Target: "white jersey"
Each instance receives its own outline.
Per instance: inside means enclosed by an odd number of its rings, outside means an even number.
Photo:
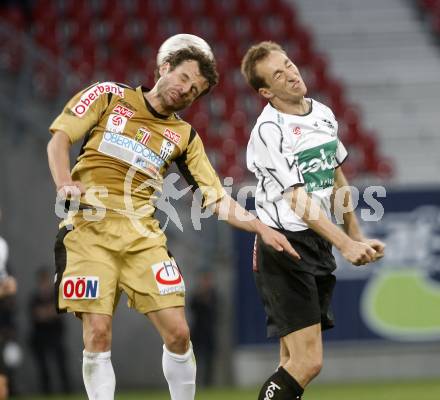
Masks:
[[[0,279],[4,278],[7,274],[6,270],[6,266],[8,258],[8,246],[6,241],[1,237],[0,238]]]
[[[257,215],[263,223],[272,227],[292,231],[300,231],[308,228],[307,224],[298,216],[293,211],[288,201],[283,198],[283,194],[287,189],[299,185],[303,186],[321,206],[326,215],[331,219],[330,206],[330,198],[334,184],[334,170],[347,158],[347,150],[337,137],[338,125],[333,113],[328,107],[312,99],[305,99],[311,103],[310,112],[304,115],[292,115],[279,112],[270,103],[266,105],[253,128],[247,149],[247,168],[256,175],[258,181],[255,199]]]

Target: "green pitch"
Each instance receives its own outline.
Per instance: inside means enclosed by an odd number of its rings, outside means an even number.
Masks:
[[[353,384],[339,385],[311,385],[303,399],[306,400],[440,400],[440,379],[436,380],[383,383]],[[196,396],[196,400],[257,400],[258,389],[249,390],[229,389],[213,389],[211,390],[199,390]],[[141,392],[133,392],[117,393],[116,400],[169,400],[169,396],[167,392],[161,391],[145,391]],[[86,399],[86,395],[78,395],[76,396],[52,396],[46,399],[55,400],[82,400]],[[20,397],[20,400],[24,399],[31,400],[42,400],[46,397]]]

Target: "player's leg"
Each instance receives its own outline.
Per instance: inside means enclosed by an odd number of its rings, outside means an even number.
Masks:
[[[185,284],[180,269],[166,246],[166,238],[159,228],[159,223],[155,220],[145,220],[143,225],[149,228],[154,235],[142,238],[139,232],[132,230],[124,235],[125,245],[125,256],[120,271],[119,288],[127,293],[128,305],[149,318],[161,336],[164,343],[162,360],[164,375],[168,383],[172,400],[193,400],[195,393],[196,364],[190,341],[189,328],[184,314],[185,294]]]
[[[287,363],[283,367],[291,376],[295,377],[295,380],[304,388],[312,379],[318,375],[322,367],[323,359],[323,352],[321,332],[321,324],[316,324],[292,333],[282,338],[290,354],[295,354],[295,357],[290,357]]]
[[[111,400],[114,398],[115,384],[115,376],[111,360],[112,316],[103,314],[82,313],[84,350],[83,355],[83,378],[85,387],[90,400],[100,399]]]
[[[283,351],[281,356],[283,361],[286,360],[286,355],[289,355],[287,362],[283,363],[273,375],[269,377],[262,387],[258,399],[261,400],[271,398],[275,400],[281,400],[300,399],[306,385],[320,372],[322,365],[322,344],[320,323],[291,333],[281,339]]]
[[[306,385],[319,371],[322,360],[322,349],[320,323],[322,311],[320,305],[319,292],[314,274],[307,272],[314,270],[315,256],[311,251],[315,246],[309,245],[307,235],[302,232],[299,238],[303,242],[295,241],[294,247],[300,251],[301,258],[300,262],[294,262],[283,255],[273,252],[257,240],[257,258],[258,270],[254,274],[258,291],[261,297],[266,311],[268,336],[283,338],[280,342],[280,367],[263,385],[260,392],[259,399],[271,398],[275,400],[300,399]]]
[[[280,362],[279,367],[283,366],[288,362],[290,358],[290,354],[287,346],[284,341],[284,338],[280,338]]]
[[[164,375],[168,383],[172,400],[193,400],[195,395],[196,367],[195,359],[190,341],[190,334],[183,307],[174,307],[148,313],[147,316],[153,324],[161,336],[164,343],[162,360]]]
[[[73,312],[82,319],[84,348],[83,357],[83,377],[86,390],[90,400],[114,400],[115,378],[111,361],[111,325],[113,312],[119,298],[118,280],[119,276],[119,257],[113,256],[120,251],[120,242],[114,239],[120,236],[120,219],[112,218],[106,218],[100,221],[87,221],[79,215],[73,218],[73,225],[69,231],[66,226],[60,230],[55,249],[57,272],[57,278],[55,284],[58,290],[57,307],[60,311]]]

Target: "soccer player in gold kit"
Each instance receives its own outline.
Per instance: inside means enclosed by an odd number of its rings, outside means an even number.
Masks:
[[[197,47],[186,47],[169,54],[158,67],[159,79],[151,90],[141,87],[134,88],[111,82],[96,83],[73,97],[50,127],[52,137],[48,145],[49,164],[59,197],[80,197],[79,212],[64,219],[61,225],[55,248],[57,270],[58,310],[73,312],[82,319],[84,344],[83,363],[83,378],[89,399],[114,399],[115,379],[111,359],[112,316],[121,292],[128,295],[128,305],[148,317],[163,339],[163,371],[168,383],[172,400],[189,400],[194,398],[196,368],[187,321],[184,312],[184,282],[179,268],[167,248],[165,236],[153,216],[155,209],[153,192],[161,188],[164,175],[174,161],[193,189],[200,191],[203,207],[209,207],[231,225],[258,234],[264,242],[278,251],[285,251],[297,258],[296,252],[283,235],[266,226],[243,209],[226,194],[205,153],[201,139],[193,127],[175,115],[211,90],[218,80],[215,61]],[[69,152],[71,144],[83,138],[82,150],[72,171],[70,169]]]

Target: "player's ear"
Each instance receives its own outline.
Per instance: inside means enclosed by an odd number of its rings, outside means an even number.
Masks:
[[[274,96],[274,94],[267,88],[261,87],[258,91],[260,95],[269,100],[273,98]]]
[[[169,72],[170,68],[170,64],[167,62],[165,63],[163,63],[159,68],[159,73],[160,77],[164,76],[165,75]]]

